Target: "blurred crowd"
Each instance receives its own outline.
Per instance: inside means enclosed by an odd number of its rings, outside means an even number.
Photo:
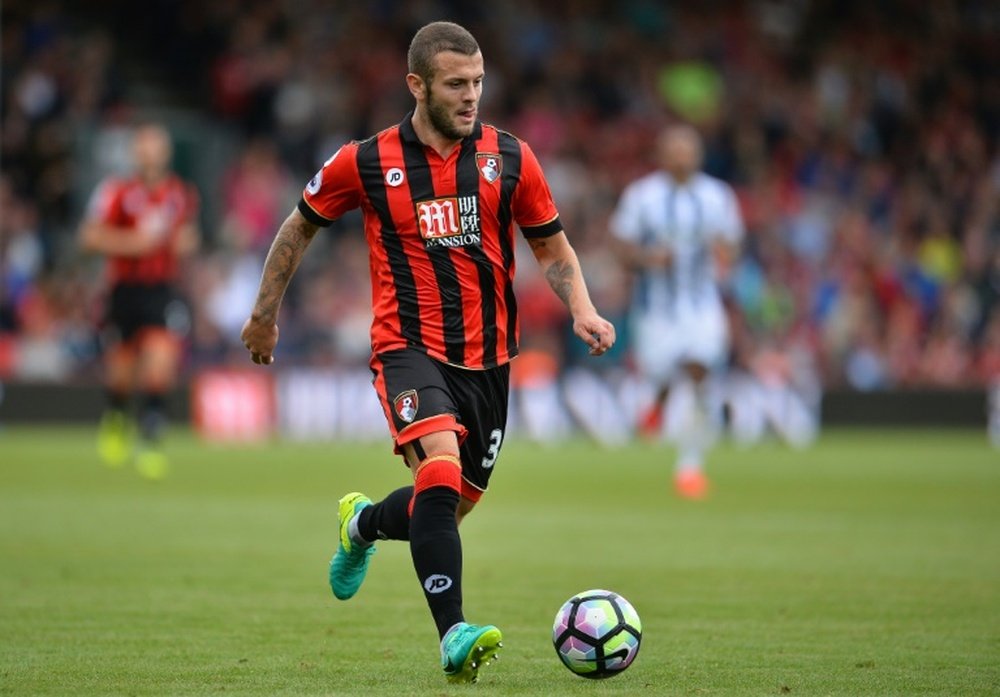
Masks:
[[[245,361],[238,338],[270,239],[315,170],[341,144],[398,122],[411,106],[403,79],[408,38],[424,22],[448,17],[476,34],[487,62],[482,117],[528,141],[542,160],[568,233],[579,251],[598,306],[625,330],[629,283],[608,252],[607,219],[624,184],[651,168],[652,134],[669,121],[693,122],[706,138],[706,170],[732,183],[738,195],[748,230],[743,256],[726,281],[735,337],[733,362],[765,380],[786,381],[810,373],[825,385],[867,390],[895,387],[971,387],[1000,378],[1000,10],[993,2],[764,0],[741,2],[689,2],[562,0],[480,3],[386,0],[358,3],[323,0],[151,0],[145,3],[6,0],[3,4],[0,216],[0,378],[86,380],[96,374],[102,284],[99,263],[81,257],[73,242],[87,196],[80,172],[102,160],[82,135],[123,128],[139,114],[196,113],[229,132],[239,145],[218,181],[198,182],[202,197],[220,204],[203,217],[204,252],[188,264],[183,287],[191,303],[189,367]],[[366,250],[357,217],[348,216],[317,240],[292,288],[281,319],[283,360],[310,365],[363,364],[367,357],[369,309]],[[525,343],[566,366],[581,358],[560,307],[528,262],[519,266]],[[628,366],[628,331],[612,361]]]

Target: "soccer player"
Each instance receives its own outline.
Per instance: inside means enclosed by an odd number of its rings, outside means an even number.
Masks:
[[[704,454],[714,439],[718,417],[711,404],[708,378],[713,370],[725,365],[729,342],[727,319],[719,289],[719,276],[733,263],[744,231],[734,192],[725,182],[701,172],[702,144],[696,129],[683,124],[664,128],[656,142],[660,169],[631,183],[623,192],[610,222],[620,259],[635,273],[635,287],[630,321],[634,339],[633,354],[640,373],[657,389],[656,400],[644,425],[658,424],[672,384],[685,387],[689,400],[671,400],[671,404],[681,404],[686,412],[678,418],[675,489],[680,496],[700,499],[708,493],[708,481],[704,473]]]
[[[78,238],[84,250],[106,255],[109,281],[104,360],[107,407],[99,426],[98,451],[108,466],[122,466],[133,454],[133,428],[128,405],[135,391],[142,395],[138,423],[139,441],[134,464],[141,475],[156,480],[167,475],[168,463],[160,442],[166,422],[165,396],[175,383],[181,352],[180,339],[171,326],[171,319],[183,311],[174,289],[179,259],[198,248],[199,236],[196,220],[199,200],[194,189],[171,171],[172,145],[167,129],[158,124],[144,124],[135,129],[132,141],[134,173],[126,178],[108,177],[94,192]]]
[[[599,356],[613,345],[616,330],[593,307],[575,254],[566,237],[539,164],[528,144],[478,119],[484,75],[484,60],[475,38],[460,25],[436,21],[418,30],[409,46],[407,84],[416,106],[401,122],[361,142],[350,142],[335,152],[305,188],[302,199],[280,228],[266,259],[257,301],[241,335],[254,363],[270,365],[278,338],[277,315],[285,289],[315,233],[351,209],[361,207],[370,257],[374,321],[371,329],[373,382],[396,447],[413,475],[413,484],[394,491],[377,503],[357,492],[339,500],[339,546],[331,562],[329,579],[335,597],[346,600],[356,593],[364,579],[375,540],[408,540],[413,563],[441,640],[441,664],[450,681],[472,682],[501,645],[501,633],[495,626],[467,624],[462,607],[462,545],[457,526],[485,493],[504,440],[508,399],[509,362],[518,352],[517,306],[513,290],[515,223],[528,242],[550,285],[572,314],[574,332]]]

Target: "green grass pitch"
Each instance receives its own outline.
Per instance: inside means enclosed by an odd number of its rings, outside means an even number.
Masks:
[[[336,500],[355,488],[376,497],[405,482],[408,475],[386,445],[282,444],[235,448],[206,445],[179,431],[168,442],[175,473],[161,484],[143,481],[129,469],[111,471],[98,465],[89,429],[0,429],[0,695],[452,695],[478,693],[493,695],[1000,695],[1000,453],[987,447],[983,432],[831,432],[810,450],[796,451],[773,444],[744,450],[725,445],[711,457],[715,495],[701,504],[676,500],[669,492],[669,452],[644,444],[607,452],[582,441],[551,448],[514,442],[504,447],[489,495],[464,524],[466,613],[469,621],[495,623],[505,632],[505,655],[476,686],[447,686],[439,669],[436,636],[404,544],[381,543],[365,585],[351,602],[336,602],[326,584],[327,563],[335,545]],[[590,683],[561,667],[550,643],[551,619],[566,597],[594,586],[616,590],[634,603],[645,624],[641,653],[629,671],[608,681]]]

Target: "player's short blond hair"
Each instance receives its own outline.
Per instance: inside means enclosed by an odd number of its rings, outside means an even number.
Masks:
[[[438,21],[426,25],[416,32],[410,44],[407,57],[409,72],[417,75],[430,85],[434,75],[434,57],[441,52],[450,51],[469,56],[475,55],[481,50],[476,40],[468,30],[454,22]]]

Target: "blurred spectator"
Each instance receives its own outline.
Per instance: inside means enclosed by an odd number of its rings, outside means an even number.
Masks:
[[[329,3],[319,0],[244,0],[141,3],[7,0],[2,9],[0,136],[2,215],[0,325],[7,346],[39,336],[39,298],[64,297],[68,278],[90,278],[80,295],[92,298],[96,277],[84,273],[69,244],[87,182],[80,176],[96,155],[83,134],[113,127],[131,110],[199,113],[225,125],[245,144],[215,194],[223,203],[217,219],[207,220],[216,248],[201,258],[187,281],[205,306],[195,308],[192,355],[202,360],[225,360],[233,329],[224,309],[246,302],[242,254],[264,254],[271,235],[322,158],[346,140],[390,126],[409,99],[398,73],[411,31],[427,20],[451,16],[480,36],[488,63],[483,118],[507,124],[536,145],[567,227],[590,274],[603,274],[607,216],[625,183],[653,168],[649,153],[653,135],[667,120],[693,120],[706,140],[706,169],[734,185],[748,225],[747,252],[734,278],[734,300],[755,340],[789,327],[803,328],[826,385],[860,388],[981,385],[995,348],[1000,286],[1000,15],[994,2],[948,0],[924,5],[903,0],[879,3],[770,0],[722,5],[633,1],[618,3],[519,0],[484,5],[450,2]],[[356,327],[366,324],[367,303],[348,280],[367,263],[362,248],[330,239],[330,264],[311,263],[289,299],[281,330],[297,338],[284,349],[309,362],[356,361]],[[44,323],[48,342],[79,347],[73,318],[56,302]],[[88,375],[88,354],[72,348],[53,374]],[[610,271],[597,302],[619,303]],[[334,336],[322,334],[332,314],[344,323]],[[566,356],[565,330],[551,349]],[[348,224],[330,236],[358,234]]]
[[[272,143],[262,138],[257,138],[250,141],[244,149],[238,162],[233,165],[225,175],[222,185],[225,209],[221,227],[223,241],[238,252],[248,251],[262,255],[268,249],[279,224],[288,214],[295,199],[297,189]]]

